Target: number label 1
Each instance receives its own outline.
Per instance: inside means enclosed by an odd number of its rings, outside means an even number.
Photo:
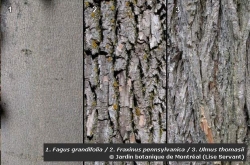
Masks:
[[[12,11],[12,7],[10,7],[12,6],[8,7],[9,12],[11,13]]]

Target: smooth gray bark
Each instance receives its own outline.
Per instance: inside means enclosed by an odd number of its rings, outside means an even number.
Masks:
[[[58,0],[47,1],[43,0],[30,1],[10,0],[2,2],[1,13],[1,29],[2,33],[1,46],[1,79],[2,93],[1,97],[3,106],[5,110],[5,114],[2,118],[2,139],[1,144],[2,156],[2,165],[31,165],[58,164],[63,165],[76,164],[81,165],[83,162],[43,162],[43,143],[83,143],[83,42],[82,38],[83,34],[83,0],[77,0],[66,1]],[[11,5],[12,13],[7,10]]]

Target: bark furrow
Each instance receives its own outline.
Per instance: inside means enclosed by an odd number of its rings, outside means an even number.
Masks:
[[[143,0],[120,0],[98,1],[86,0],[84,12],[85,16],[84,67],[85,67],[85,95],[84,99],[85,111],[85,143],[166,143],[166,49],[166,2],[157,0],[141,1]],[[112,164],[134,163],[132,162],[108,162]],[[104,163],[102,162],[87,162],[91,164]],[[146,162],[136,162],[139,164],[146,164]]]
[[[250,42],[249,40],[250,24],[250,3],[246,0],[219,0],[215,1],[201,0],[189,0],[185,1],[173,0],[168,1],[167,33],[168,75],[169,79],[168,86],[168,143],[245,143],[249,146],[250,128],[249,126],[250,102],[249,55]],[[248,164],[250,160],[250,153],[248,150],[248,161],[244,163],[242,162],[216,162],[223,165]],[[214,162],[196,162],[196,164],[211,164]],[[172,165],[183,164],[176,162],[171,162]],[[190,162],[186,164],[194,164]]]

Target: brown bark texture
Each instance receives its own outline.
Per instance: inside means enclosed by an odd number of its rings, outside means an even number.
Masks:
[[[85,143],[166,143],[166,38],[166,1],[154,0],[117,0],[101,1],[85,0],[84,14],[85,18],[84,54],[85,80],[84,87],[85,91],[84,100],[84,113],[85,117],[84,140]],[[108,162],[111,164],[124,164],[124,162]],[[125,162],[128,164],[133,164],[133,162]],[[141,162],[142,165],[148,162]],[[89,164],[93,164],[93,162],[88,162]]]
[[[250,30],[250,2],[247,0],[168,0],[167,27],[168,81],[168,143],[245,143],[249,146],[250,134],[250,122],[249,118],[250,110],[250,60],[250,38],[249,34]],[[248,157],[246,162],[217,162],[217,164],[227,165],[249,165],[250,159],[249,147],[248,152]],[[216,164],[215,162],[190,162],[186,164]],[[183,164],[183,162],[173,162],[170,164]]]

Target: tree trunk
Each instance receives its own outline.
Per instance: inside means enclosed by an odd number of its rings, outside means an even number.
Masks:
[[[166,37],[166,2],[157,0],[146,1],[140,0],[115,0],[95,2],[89,0],[85,2],[85,40],[84,44],[85,48],[84,60],[85,72],[85,93],[84,97],[85,115],[84,122],[85,120],[85,143],[166,143]]]
[[[249,79],[250,65],[250,40],[249,36],[250,28],[250,22],[249,18],[250,12],[250,4],[248,0],[187,0],[183,1],[175,0],[168,0],[168,26],[167,30],[168,38],[167,44],[168,50],[168,122],[168,143],[247,143],[249,146],[250,128],[250,122],[249,118],[250,110],[250,77]],[[250,158],[250,153],[248,149],[248,161],[244,163],[236,162],[220,162],[224,165],[249,164]],[[210,164],[213,162],[198,162],[195,164]],[[170,164],[183,164],[181,163],[173,162]]]
[[[43,143],[82,143],[83,141],[83,71],[83,42],[82,38],[83,34],[83,0],[50,0],[52,1],[39,0],[35,1],[29,0],[22,1],[18,0],[5,0],[1,2],[1,96],[1,102],[5,111],[1,119],[1,165],[82,165],[82,162],[44,162]]]

